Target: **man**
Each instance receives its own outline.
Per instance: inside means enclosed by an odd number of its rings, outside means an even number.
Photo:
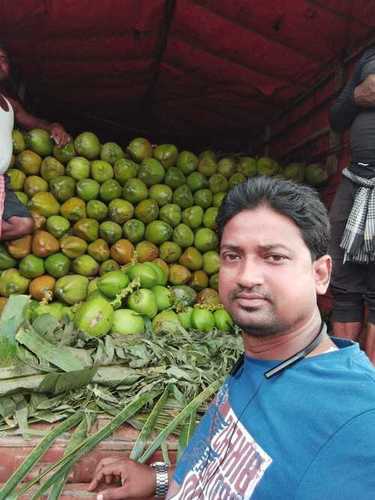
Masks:
[[[6,50],[0,44],[0,213],[1,217],[0,234],[0,239],[5,240],[16,239],[32,232],[33,228],[33,220],[29,212],[16,196],[9,188],[9,179],[5,174],[10,164],[12,152],[12,132],[14,124],[14,118],[23,127],[27,129],[34,128],[41,128],[47,130],[51,135],[57,145],[62,146],[71,140],[71,139],[60,123],[49,123],[41,119],[35,117],[27,112],[16,99],[10,97],[6,90],[6,84],[9,80],[10,76],[10,68],[9,59]]]
[[[375,195],[375,47],[366,51],[355,68],[353,76],[343,89],[333,106],[330,115],[331,127],[338,132],[342,132],[350,128],[351,148],[351,164],[343,172],[343,177],[331,208],[330,215],[332,230],[332,237],[330,251],[333,261],[333,273],[331,286],[334,302],[332,318],[334,335],[343,338],[358,340],[364,325],[364,308],[367,307],[367,323],[364,347],[369,358],[375,364],[375,248],[373,242],[375,236],[374,223]]]
[[[176,468],[169,468],[170,485],[167,498],[176,500],[231,499],[273,500],[278,499],[310,500],[325,499],[336,500],[373,499],[375,490],[374,458],[375,440],[375,370],[364,353],[352,341],[330,338],[321,319],[317,303],[317,295],[324,294],[329,284],[331,259],[327,252],[329,229],[327,212],[312,189],[285,181],[261,177],[236,186],[228,194],[219,211],[217,222],[220,241],[220,268],[219,291],[222,302],[242,331],[245,356],[227,379],[199,425]],[[125,459],[121,461],[107,458],[98,464],[89,490],[95,490],[102,481],[107,485],[118,478],[123,486],[108,487],[97,496],[98,500],[145,498],[156,492],[162,493],[166,478],[161,465],[156,466],[159,470]]]

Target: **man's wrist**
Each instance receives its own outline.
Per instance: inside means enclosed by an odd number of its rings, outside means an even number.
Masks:
[[[55,127],[57,127],[62,128],[62,125],[60,123],[56,122],[52,122],[51,124],[50,122],[49,128],[51,132]]]
[[[353,101],[355,105],[359,106],[363,106],[363,94],[361,85],[356,86],[353,93]]]
[[[165,498],[167,494],[169,485],[168,464],[161,462],[155,462],[149,465],[155,470],[155,496],[159,498]]]

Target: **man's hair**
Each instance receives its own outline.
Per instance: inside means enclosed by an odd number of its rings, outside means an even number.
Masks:
[[[306,186],[296,184],[290,181],[265,177],[250,178],[246,181],[233,187],[227,194],[219,210],[216,222],[218,235],[221,241],[225,226],[231,218],[244,210],[251,210],[263,205],[269,207],[292,220],[300,230],[303,239],[310,252],[313,260],[327,254],[330,235],[330,226],[327,211],[316,191]]]

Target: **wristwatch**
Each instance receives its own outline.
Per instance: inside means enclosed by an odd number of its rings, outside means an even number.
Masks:
[[[155,495],[156,497],[165,498],[167,494],[168,490],[169,483],[168,474],[168,465],[164,462],[155,462],[149,465],[156,470],[156,484]]]

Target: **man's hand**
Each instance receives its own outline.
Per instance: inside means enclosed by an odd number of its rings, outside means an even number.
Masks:
[[[71,138],[62,125],[58,123],[52,123],[50,126],[50,130],[51,136],[57,145],[61,147],[65,146],[67,143],[71,141]]]
[[[375,75],[371,74],[359,85],[354,89],[354,98],[355,104],[361,107],[367,108],[371,107],[375,107]]]
[[[93,479],[88,488],[89,491],[93,491],[102,483],[109,485],[117,482],[117,486],[106,489],[98,493],[97,500],[111,500],[133,498],[144,498],[151,497],[155,494],[156,482],[156,474],[154,469],[147,465],[141,464],[127,458],[121,459],[108,457],[101,460],[96,468]]]

